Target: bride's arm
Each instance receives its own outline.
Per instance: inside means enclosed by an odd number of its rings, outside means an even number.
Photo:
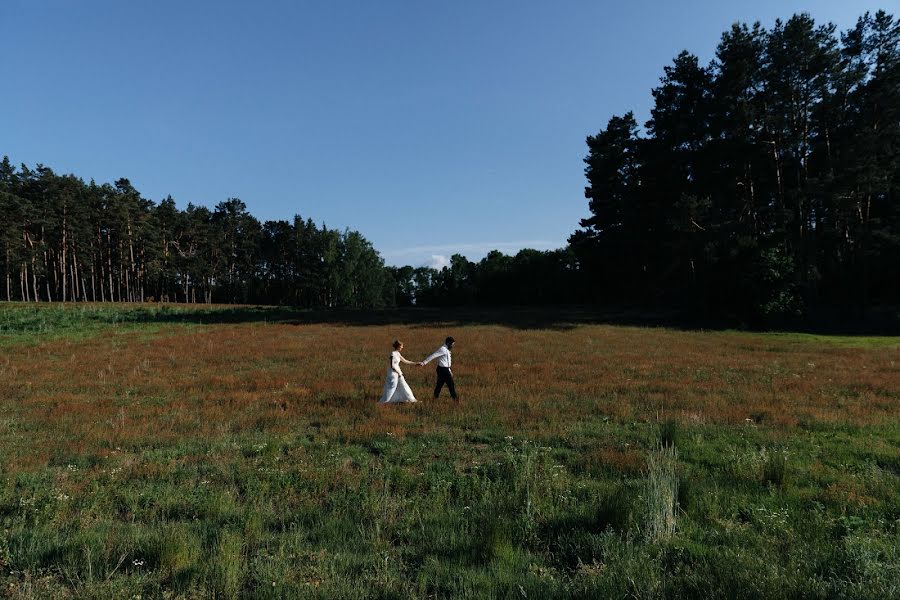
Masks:
[[[399,360],[404,363],[407,364],[419,364],[412,361],[410,361],[406,359],[401,355],[399,355]]]

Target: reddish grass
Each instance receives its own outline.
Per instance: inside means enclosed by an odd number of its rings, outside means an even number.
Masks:
[[[207,437],[248,430],[315,432],[336,440],[365,441],[387,433],[399,437],[441,429],[463,431],[478,426],[531,436],[564,436],[574,423],[604,417],[617,421],[672,419],[685,423],[758,424],[787,429],[805,422],[872,424],[900,418],[900,351],[896,348],[855,348],[765,335],[691,332],[592,325],[566,330],[522,330],[496,326],[440,327],[238,324],[186,328],[170,325],[157,334],[109,332],[81,341],[61,340],[0,350],[0,411],[17,426],[0,435],[13,451],[13,471],[43,466],[55,456],[105,452],[115,447],[169,442],[187,437]],[[405,357],[416,360],[431,352],[449,332],[457,338],[453,367],[463,401],[457,406],[446,395],[432,401],[433,365],[403,369],[420,402],[411,406],[377,406],[392,340],[399,337],[406,343]],[[622,449],[600,448],[594,459],[626,470],[640,467],[640,457]]]

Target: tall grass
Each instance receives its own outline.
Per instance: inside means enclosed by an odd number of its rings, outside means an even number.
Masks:
[[[763,448],[761,452],[762,456],[761,465],[761,479],[764,484],[782,486],[785,482],[787,467],[787,451],[780,448]]]
[[[647,469],[644,496],[646,525],[645,530],[647,539],[653,542],[661,541],[670,538],[675,534],[678,505],[678,490],[677,451],[674,445],[659,444],[656,448],[649,452],[647,458]]]

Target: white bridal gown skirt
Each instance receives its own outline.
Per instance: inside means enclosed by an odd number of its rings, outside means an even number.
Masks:
[[[398,376],[392,369],[388,370],[382,396],[378,403],[395,403],[416,402],[416,399],[406,381],[402,376]]]

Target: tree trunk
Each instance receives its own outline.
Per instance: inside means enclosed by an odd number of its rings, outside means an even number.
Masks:
[[[67,203],[64,199],[63,204],[62,238],[62,250],[60,264],[62,268],[61,271],[61,296],[62,302],[65,302],[67,298],[67,255],[68,244],[67,239]]]
[[[97,286],[99,286],[101,302],[105,302],[105,277],[103,261],[103,247],[101,231],[98,223],[97,230],[96,245],[96,252],[94,264],[99,272],[97,274]]]
[[[84,293],[83,279],[84,279],[83,267],[79,264],[77,242],[74,238],[72,241],[72,276],[74,281],[73,290],[73,299],[82,301],[86,300],[86,296]],[[82,282],[81,289],[79,289],[79,282]]]
[[[138,271],[139,297],[141,302],[143,303],[145,299],[145,290],[144,286],[145,274],[145,259],[144,246],[142,242],[141,247],[139,255],[141,259],[140,264]]]
[[[132,284],[129,294],[129,298],[131,302],[136,301],[137,287],[137,278],[133,240],[131,219],[129,218],[127,222],[127,226],[130,262],[129,269],[131,275],[130,279]],[[126,272],[126,286],[128,284],[129,279]]]
[[[6,280],[6,300],[11,302],[11,286],[10,263],[10,254],[8,245],[7,245],[5,254],[6,262],[5,276]]]
[[[102,251],[102,246],[98,251],[98,259],[97,264],[99,268],[98,279],[98,285],[100,292],[100,296],[101,302],[106,302],[105,287],[105,270],[103,262]]]
[[[869,304],[869,280],[870,276],[869,272],[870,262],[869,257],[870,235],[870,217],[872,198],[871,188],[866,195],[866,200],[861,245],[862,272],[861,291],[861,311],[864,316]]]
[[[49,250],[45,247],[43,254],[43,259],[46,276],[45,277],[45,287],[48,296],[48,300],[52,302],[52,296],[50,290],[50,274],[54,273],[54,280],[57,271],[55,262],[53,256],[53,251]]]
[[[91,242],[91,262],[90,266],[91,274],[91,301],[96,303],[96,294],[95,279],[96,275],[95,271],[96,267],[96,257],[93,242]],[[86,289],[85,294],[86,296]]]
[[[109,288],[110,302],[115,302],[114,285],[113,275],[112,260],[112,249],[110,244],[108,244],[107,267],[108,276],[109,280]]]
[[[747,176],[749,188],[751,223],[752,223],[751,230],[754,235],[756,235],[758,227],[758,216],[756,206],[755,189],[752,168],[752,164],[748,163],[747,168]]]
[[[32,283],[35,301],[39,303],[40,299],[38,290],[38,286],[36,274],[36,270],[34,266],[35,259],[33,254],[32,256],[32,267],[31,271],[32,277]]]
[[[771,142],[773,149],[773,155],[776,177],[776,191],[779,203],[779,209],[784,210],[784,192],[782,179],[781,164],[776,141]]]

